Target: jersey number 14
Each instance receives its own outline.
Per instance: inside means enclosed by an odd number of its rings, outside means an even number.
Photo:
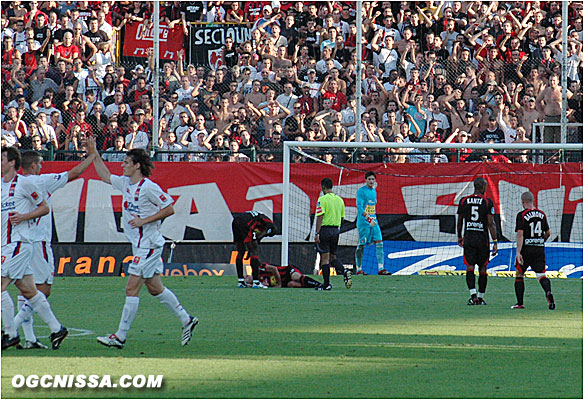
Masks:
[[[542,233],[541,225],[541,221],[536,221],[538,222],[532,222],[530,223],[531,233],[531,237],[540,237]]]

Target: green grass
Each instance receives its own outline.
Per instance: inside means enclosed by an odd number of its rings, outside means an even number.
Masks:
[[[10,349],[2,353],[2,397],[149,398],[527,398],[583,398],[582,342],[582,281],[574,279],[551,281],[558,309],[549,311],[543,292],[536,280],[526,280],[526,310],[509,310],[515,300],[512,279],[489,278],[485,307],[469,307],[464,277],[368,276],[355,278],[352,290],[345,290],[340,277],[333,277],[333,292],[322,292],[306,289],[276,289],[264,290],[236,289],[234,277],[165,278],[165,282],[177,295],[184,306],[200,319],[193,341],[184,348],[180,346],[180,322],[143,289],[140,307],[124,350],[104,348],[96,343],[95,336],[113,332],[117,327],[124,298],[125,278],[57,278],[51,302],[57,315],[67,327],[94,331],[91,335],[69,337],[58,351],[21,351]],[[124,374],[164,374],[164,388],[138,390],[12,389],[11,380],[15,374],[109,374],[116,378]],[[47,335],[48,331],[37,316],[36,329],[40,336]]]

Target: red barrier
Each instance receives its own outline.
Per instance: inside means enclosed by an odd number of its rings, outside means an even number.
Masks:
[[[410,219],[451,217],[455,214],[459,195],[472,193],[472,180],[479,176],[485,177],[489,184],[487,194],[496,203],[496,212],[503,222],[503,234],[507,237],[514,236],[514,218],[521,206],[519,195],[526,190],[531,190],[552,221],[554,235],[561,235],[561,241],[573,241],[582,231],[582,165],[577,163],[557,165],[497,164],[488,163],[453,164],[383,164],[349,165],[344,170],[321,164],[293,164],[291,181],[295,184],[292,193],[297,209],[293,214],[291,223],[303,227],[302,234],[309,228],[319,192],[321,179],[329,176],[338,187],[348,209],[355,206],[355,191],[364,184],[364,170],[374,170],[378,175],[378,214]],[[152,178],[175,199],[175,214],[164,221],[162,231],[167,238],[180,240],[187,239],[226,242],[231,241],[231,214],[254,210],[261,211],[276,218],[277,223],[282,210],[282,165],[266,163],[157,163]],[[80,180],[55,193],[53,199],[56,231],[60,242],[125,242],[120,229],[118,215],[121,210],[121,194],[113,190],[111,186],[101,182],[92,166]],[[76,164],[68,162],[44,163],[43,172],[60,172],[71,168]],[[113,174],[121,174],[121,163],[108,163]]]

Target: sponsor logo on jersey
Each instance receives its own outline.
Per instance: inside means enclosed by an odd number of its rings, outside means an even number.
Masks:
[[[140,260],[140,257],[139,256],[135,256],[132,261],[133,264],[139,264]]]
[[[31,196],[34,200],[37,200],[39,196],[37,193],[38,192],[33,192],[32,191]]]
[[[1,263],[4,263],[6,260],[6,256],[1,256]]]
[[[166,202],[167,200],[167,199],[164,195],[160,195],[159,197],[161,201]]]
[[[3,203],[2,202],[1,210],[3,211],[7,211],[14,210],[16,206],[15,205],[15,201],[11,200],[12,201],[7,201]]]

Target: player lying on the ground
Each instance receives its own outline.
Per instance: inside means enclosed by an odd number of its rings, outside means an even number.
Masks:
[[[271,287],[305,288],[317,288],[322,286],[322,283],[302,274],[301,271],[292,265],[288,266],[277,266],[265,263],[259,267],[259,275],[260,279],[264,285]],[[246,275],[245,278],[246,283],[251,284],[253,279],[251,275]]]

